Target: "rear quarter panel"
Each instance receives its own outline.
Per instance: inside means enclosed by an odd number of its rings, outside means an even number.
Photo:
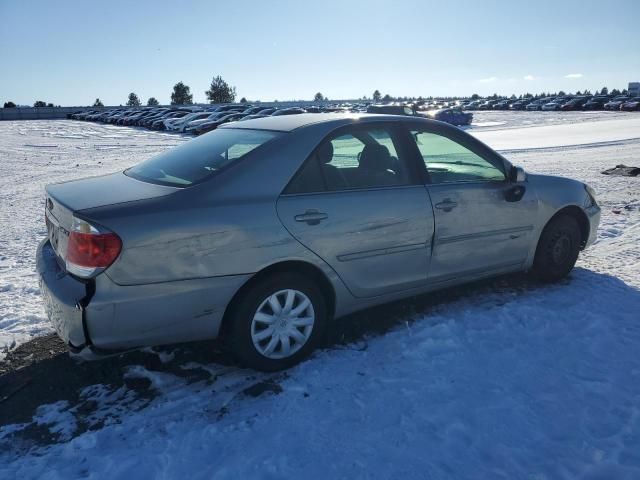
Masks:
[[[237,164],[202,183],[167,196],[85,210],[80,214],[118,233],[123,242],[123,251],[117,260],[106,272],[115,283],[122,285],[134,285],[221,276],[250,274],[283,260],[303,260],[313,263],[331,276],[332,271],[324,262],[296,241],[282,225],[276,213],[276,200],[302,162],[323,136],[321,132],[314,136],[284,134],[281,143],[270,144],[260,152],[260,158],[253,158],[249,155]]]

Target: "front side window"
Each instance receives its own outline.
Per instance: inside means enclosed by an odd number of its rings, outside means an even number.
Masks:
[[[410,132],[415,140],[428,172],[432,183],[437,184],[455,182],[486,181],[505,181],[506,177],[502,169],[458,143],[442,135],[414,130]]]
[[[355,128],[324,140],[304,165],[287,189],[287,193],[310,193],[328,190],[333,191],[407,185],[411,184],[411,176],[406,159],[398,153],[397,142],[392,132],[382,126],[373,128]]]
[[[238,160],[283,133],[278,132],[258,130],[223,128],[187,142],[176,148],[164,152],[125,171],[125,174],[140,180],[159,184],[180,187],[186,187],[205,179],[231,163]]]

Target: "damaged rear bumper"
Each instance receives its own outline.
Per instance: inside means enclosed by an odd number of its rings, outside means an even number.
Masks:
[[[41,292],[46,312],[58,335],[75,355],[87,360],[101,358],[141,347],[209,339],[217,337],[227,305],[241,286],[249,279],[251,275],[236,275],[128,286],[116,284],[104,273],[90,280],[81,280],[67,273],[58,263],[56,255],[49,241],[45,240],[39,246],[36,260]]]

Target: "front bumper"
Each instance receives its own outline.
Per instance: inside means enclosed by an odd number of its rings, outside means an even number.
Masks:
[[[601,208],[596,204],[592,206],[585,209],[584,211],[588,219],[590,225],[589,232],[589,236],[585,244],[585,248],[593,244],[597,238],[597,230],[600,222],[601,212]]]

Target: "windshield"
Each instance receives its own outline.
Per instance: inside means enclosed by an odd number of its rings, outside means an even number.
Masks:
[[[229,164],[243,157],[255,149],[282,134],[281,132],[241,129],[230,129],[224,128],[213,132],[185,143],[178,147],[158,155],[127,170],[123,173],[134,178],[147,182],[178,187],[186,187],[203,180]]]

